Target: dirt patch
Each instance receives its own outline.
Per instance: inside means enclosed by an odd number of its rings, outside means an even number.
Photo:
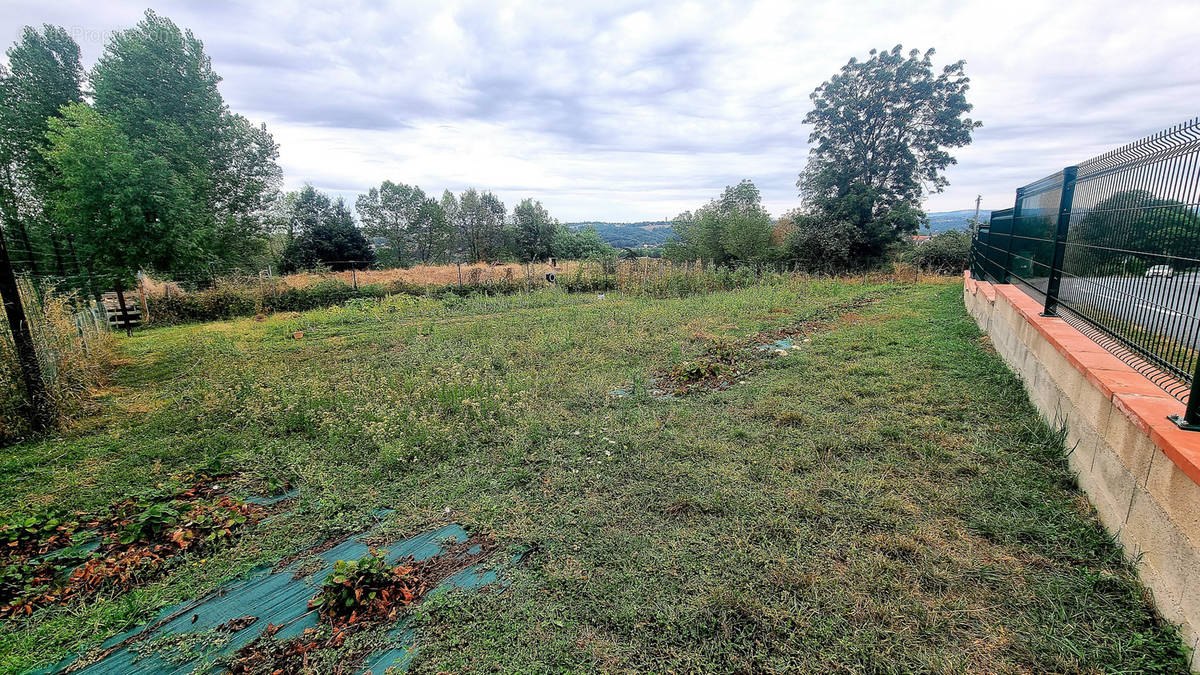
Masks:
[[[750,371],[751,365],[746,357],[744,346],[734,341],[719,340],[710,342],[701,355],[680,364],[668,371],[659,373],[655,378],[656,388],[680,396],[700,391],[723,391],[737,382]]]
[[[993,342],[987,334],[981,336],[976,340],[982,350],[991,355],[998,355]]]
[[[694,393],[723,391],[744,380],[766,359],[789,355],[810,341],[812,335],[831,330],[838,325],[861,322],[860,309],[879,301],[878,293],[873,293],[825,308],[792,325],[759,332],[740,340],[709,338],[701,354],[672,368],[656,373],[652,379],[657,390],[675,396],[683,396]]]

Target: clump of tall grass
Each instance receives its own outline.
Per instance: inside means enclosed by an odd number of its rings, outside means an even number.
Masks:
[[[73,296],[46,292],[39,295],[29,283],[21,282],[21,293],[26,314],[34,340],[43,379],[58,422],[62,425],[89,410],[92,390],[103,384],[116,358],[114,337],[106,328],[96,325],[90,318],[77,322]],[[0,444],[9,442],[29,432],[27,403],[13,340],[5,322],[0,331]]]

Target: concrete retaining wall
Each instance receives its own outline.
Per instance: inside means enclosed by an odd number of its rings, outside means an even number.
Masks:
[[[1165,416],[1183,412],[1184,405],[1061,319],[1040,317],[1041,305],[1014,286],[977,282],[966,276],[963,296],[968,311],[991,339],[997,351],[1022,380],[1033,404],[1055,428],[1066,426],[1069,463],[1106,528],[1118,538],[1144,583],[1150,588],[1159,611],[1168,620],[1179,625],[1186,644],[1192,651],[1192,671],[1200,671],[1200,524],[1200,432],[1182,432]]]

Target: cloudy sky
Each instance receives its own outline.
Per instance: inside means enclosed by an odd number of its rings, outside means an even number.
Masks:
[[[507,204],[535,196],[561,221],[661,219],[699,205],[742,178],[754,180],[775,215],[798,205],[794,181],[807,156],[809,93],[852,57],[864,57],[871,48],[937,48],[936,64],[966,59],[975,118],[984,122],[972,146],[956,152],[960,163],[949,171],[950,188],[926,200],[928,211],[971,208],[978,193],[985,208],[1010,207],[1013,187],[1198,114],[1200,99],[1200,1],[1174,0],[1044,2],[936,0],[914,3],[827,0],[740,2],[358,2],[155,2],[152,7],[204,40],[231,108],[267,125],[279,142],[287,188],[307,182],[350,198],[385,179],[421,185],[428,193],[476,187],[495,190]],[[8,43],[25,24],[54,23],[72,30],[90,68],[112,31],[134,25],[147,5],[112,1],[60,2],[6,0],[0,26]]]

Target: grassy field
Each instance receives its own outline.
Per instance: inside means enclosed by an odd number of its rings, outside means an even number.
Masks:
[[[159,609],[334,536],[366,528],[378,508],[392,509],[386,526],[400,536],[453,521],[494,537],[508,550],[535,546],[505,593],[438,594],[417,608],[420,646],[414,671],[895,672],[1187,672],[1175,630],[1163,624],[1067,471],[1061,437],[1040,421],[1020,386],[964,313],[959,284],[877,285],[798,281],[681,299],[606,297],[548,291],[485,299],[403,297],[293,315],[147,330],[120,344],[126,363],[100,398],[101,411],[60,436],[0,449],[0,512],[23,513],[46,508],[97,511],[148,485],[191,471],[236,472],[241,489],[298,487],[297,504],[270,528],[252,527],[219,551],[189,555],[168,576],[140,587],[7,620],[0,633],[0,670],[18,673],[142,623]],[[746,370],[726,389],[670,398],[650,394],[657,374],[688,371],[713,353],[733,354]],[[756,335],[795,335],[800,348],[775,358],[743,349]]]

